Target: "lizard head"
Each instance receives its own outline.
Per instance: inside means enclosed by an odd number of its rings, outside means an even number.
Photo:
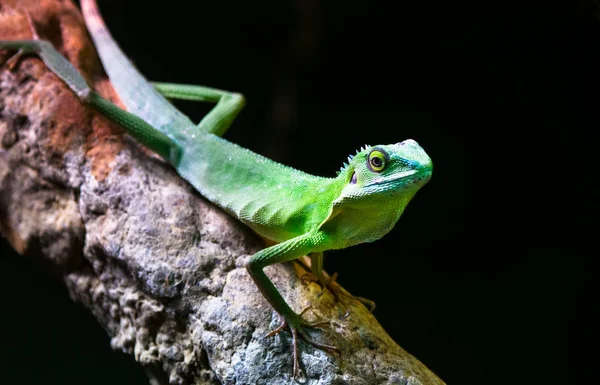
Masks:
[[[333,204],[354,206],[363,204],[367,206],[386,204],[396,205],[401,211],[418,189],[428,182],[432,173],[432,161],[425,151],[420,147],[416,141],[410,139],[398,143],[389,145],[365,146],[353,156],[349,157],[349,162],[343,167],[338,176],[344,181],[344,186],[339,196]]]
[[[320,230],[327,234],[331,240],[330,248],[342,248],[361,243],[375,241],[389,232],[398,220],[409,202],[418,190],[429,181],[432,173],[432,163],[430,158],[422,148],[413,140],[406,140],[402,142],[390,145],[366,146],[352,156],[340,171],[334,183],[338,186],[337,195],[332,201],[328,217],[319,226]]]

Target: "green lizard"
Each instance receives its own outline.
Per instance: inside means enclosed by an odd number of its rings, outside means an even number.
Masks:
[[[78,72],[49,42],[40,40],[0,41],[0,49],[19,50],[10,60],[12,65],[22,53],[38,54],[46,65],[74,91],[80,99],[120,125],[139,142],[159,155],[173,166],[181,176],[195,187],[199,193],[264,237],[277,243],[254,254],[247,263],[247,271],[265,298],[282,319],[281,325],[267,335],[272,336],[287,328],[292,333],[294,378],[299,370],[299,354],[297,341],[300,337],[315,347],[332,353],[339,352],[336,347],[315,342],[307,333],[306,329],[322,326],[323,322],[308,322],[288,305],[263,270],[268,265],[297,259],[310,254],[312,274],[320,283],[335,291],[322,271],[323,251],[342,248],[379,239],[391,230],[414,195],[429,180],[432,173],[432,160],[413,139],[394,144],[363,147],[348,159],[335,178],[314,176],[275,162],[221,138],[244,106],[244,97],[239,94],[201,86],[148,82],[131,64],[111,36],[100,16],[94,0],[82,0],[81,4],[86,23],[108,75],[127,111],[111,103],[92,90]],[[172,105],[165,98],[212,102],[217,105],[196,125]]]

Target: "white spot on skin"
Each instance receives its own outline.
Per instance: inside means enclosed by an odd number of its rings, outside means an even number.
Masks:
[[[89,102],[91,90],[89,88],[85,88],[85,89],[77,91],[76,92],[79,98],[84,102]]]

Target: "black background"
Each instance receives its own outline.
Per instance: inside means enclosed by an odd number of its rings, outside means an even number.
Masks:
[[[591,256],[599,254],[585,247],[597,234],[596,140],[600,78],[600,7],[593,1],[534,1],[500,2],[433,1],[414,3],[295,0],[160,3],[100,1],[100,8],[114,36],[142,72],[150,79],[212,86],[245,93],[249,104],[227,135],[229,139],[278,161],[317,175],[333,176],[347,155],[364,144],[394,143],[409,138],[417,140],[434,159],[434,173],[431,182],[418,193],[393,231],[378,242],[326,254],[326,270],[340,273],[340,282],[352,292],[377,301],[375,315],[393,338],[449,384],[558,384],[599,383],[597,346],[600,341],[596,314],[598,286]],[[0,260],[1,376],[0,383],[147,384],[147,379],[131,358],[111,351],[108,338],[90,314],[69,300],[61,284],[31,262],[15,255],[3,241]],[[198,121],[209,107],[178,102],[183,111]]]

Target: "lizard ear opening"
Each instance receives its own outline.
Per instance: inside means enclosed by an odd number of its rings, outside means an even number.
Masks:
[[[350,183],[351,184],[356,184],[357,182],[357,176],[356,171],[354,171],[351,178]]]

